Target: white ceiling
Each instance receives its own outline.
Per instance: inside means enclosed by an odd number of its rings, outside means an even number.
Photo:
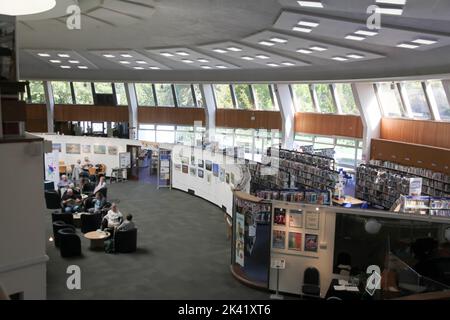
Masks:
[[[366,10],[368,6],[375,4],[375,0],[321,0],[324,8],[318,9],[301,7],[293,0],[116,0],[58,0],[54,10],[40,15],[21,17],[18,22],[18,37],[20,76],[24,79],[62,79],[85,80],[212,82],[233,81],[304,81],[358,79],[397,77],[419,77],[423,75],[450,73],[450,0],[407,0],[402,16],[382,15],[382,28],[377,35],[367,37],[362,41],[347,40],[346,36],[365,28]],[[42,57],[36,54],[41,52],[56,53],[70,52],[89,69],[71,68],[70,72],[49,61],[49,57]],[[66,25],[66,7],[77,2],[81,9],[81,30],[69,30]],[[415,49],[398,48],[399,43],[410,42],[419,38],[435,40],[435,44],[421,45]],[[318,22],[309,34],[291,30],[301,20]],[[326,47],[325,51],[299,54],[298,49],[308,49],[315,46]],[[288,41],[268,46],[259,44],[274,37]],[[223,54],[214,49],[236,47],[242,51],[226,50]],[[129,55],[127,64],[121,54]],[[345,61],[337,61],[336,57],[345,58]],[[179,50],[188,55],[178,55]],[[160,55],[169,52],[172,56]],[[107,58],[105,54],[115,56]]]

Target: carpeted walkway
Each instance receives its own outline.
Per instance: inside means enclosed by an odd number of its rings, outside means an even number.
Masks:
[[[203,200],[180,191],[165,189],[157,190],[154,185],[129,181],[124,183],[108,184],[108,199],[120,199],[119,208],[123,214],[132,213],[138,229],[138,252],[130,254],[107,254],[103,252],[90,251],[88,240],[81,235],[83,258],[62,259],[53,242],[48,241],[47,250],[50,260],[47,265],[47,291],[48,299],[268,299],[270,294],[246,287],[233,278],[229,270],[230,258],[230,243],[226,238],[226,229],[222,211],[217,207]],[[81,280],[81,290],[69,290],[66,286],[66,268],[73,264],[80,266],[82,275]],[[47,224],[48,237],[52,236],[51,218],[49,213]]]

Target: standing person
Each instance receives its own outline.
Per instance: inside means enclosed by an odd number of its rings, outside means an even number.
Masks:
[[[133,216],[131,214],[127,214],[126,218],[117,229],[119,231],[127,231],[131,230],[135,228],[135,224],[132,221]]]
[[[104,176],[101,176],[97,185],[95,188],[93,193],[95,194],[101,190],[102,188],[106,188],[106,180]]]
[[[76,182],[80,180],[80,174],[82,170],[81,164],[81,160],[79,158],[74,166],[72,173],[72,178],[74,182]]]
[[[92,165],[88,157],[86,157],[84,158],[84,162],[82,168],[82,169],[87,171]]]

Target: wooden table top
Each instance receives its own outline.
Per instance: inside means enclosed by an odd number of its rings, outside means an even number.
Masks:
[[[345,203],[349,203],[353,205],[360,205],[364,203],[364,201],[360,200],[350,196],[344,196],[338,200],[333,198],[332,200],[334,204],[335,203],[339,205],[343,205]]]
[[[89,232],[85,234],[84,233],[84,237],[90,240],[99,240],[107,238],[111,235],[110,234],[109,232],[97,231],[91,231],[93,232]]]

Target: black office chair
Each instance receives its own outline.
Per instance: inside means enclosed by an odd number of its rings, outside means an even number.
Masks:
[[[100,228],[102,219],[102,215],[99,211],[99,213],[87,214],[81,214],[81,232],[84,234],[89,232],[94,231]]]
[[[61,221],[65,222],[65,223],[70,225],[74,225],[74,219],[72,214],[70,213],[63,213],[56,212],[52,213],[52,222]]]
[[[320,277],[319,272],[316,268],[312,267],[308,268],[304,271],[304,278],[302,288],[302,294],[305,296],[313,297],[318,298],[320,297]]]
[[[64,228],[57,231],[60,243],[60,251],[61,257],[66,257],[81,256],[81,241],[78,235],[76,235],[74,228]]]
[[[54,242],[56,247],[59,248],[60,246],[60,240],[58,232],[59,230],[69,228],[73,229],[75,232],[75,227],[71,225],[67,224],[63,221],[56,221],[54,222],[53,223],[53,228]]]
[[[136,228],[126,231],[119,231],[115,232],[114,239],[115,252],[122,253],[128,253],[135,252],[137,248],[137,229]]]
[[[46,190],[45,193],[45,200],[47,209],[61,209],[61,199],[57,191],[53,190]]]

